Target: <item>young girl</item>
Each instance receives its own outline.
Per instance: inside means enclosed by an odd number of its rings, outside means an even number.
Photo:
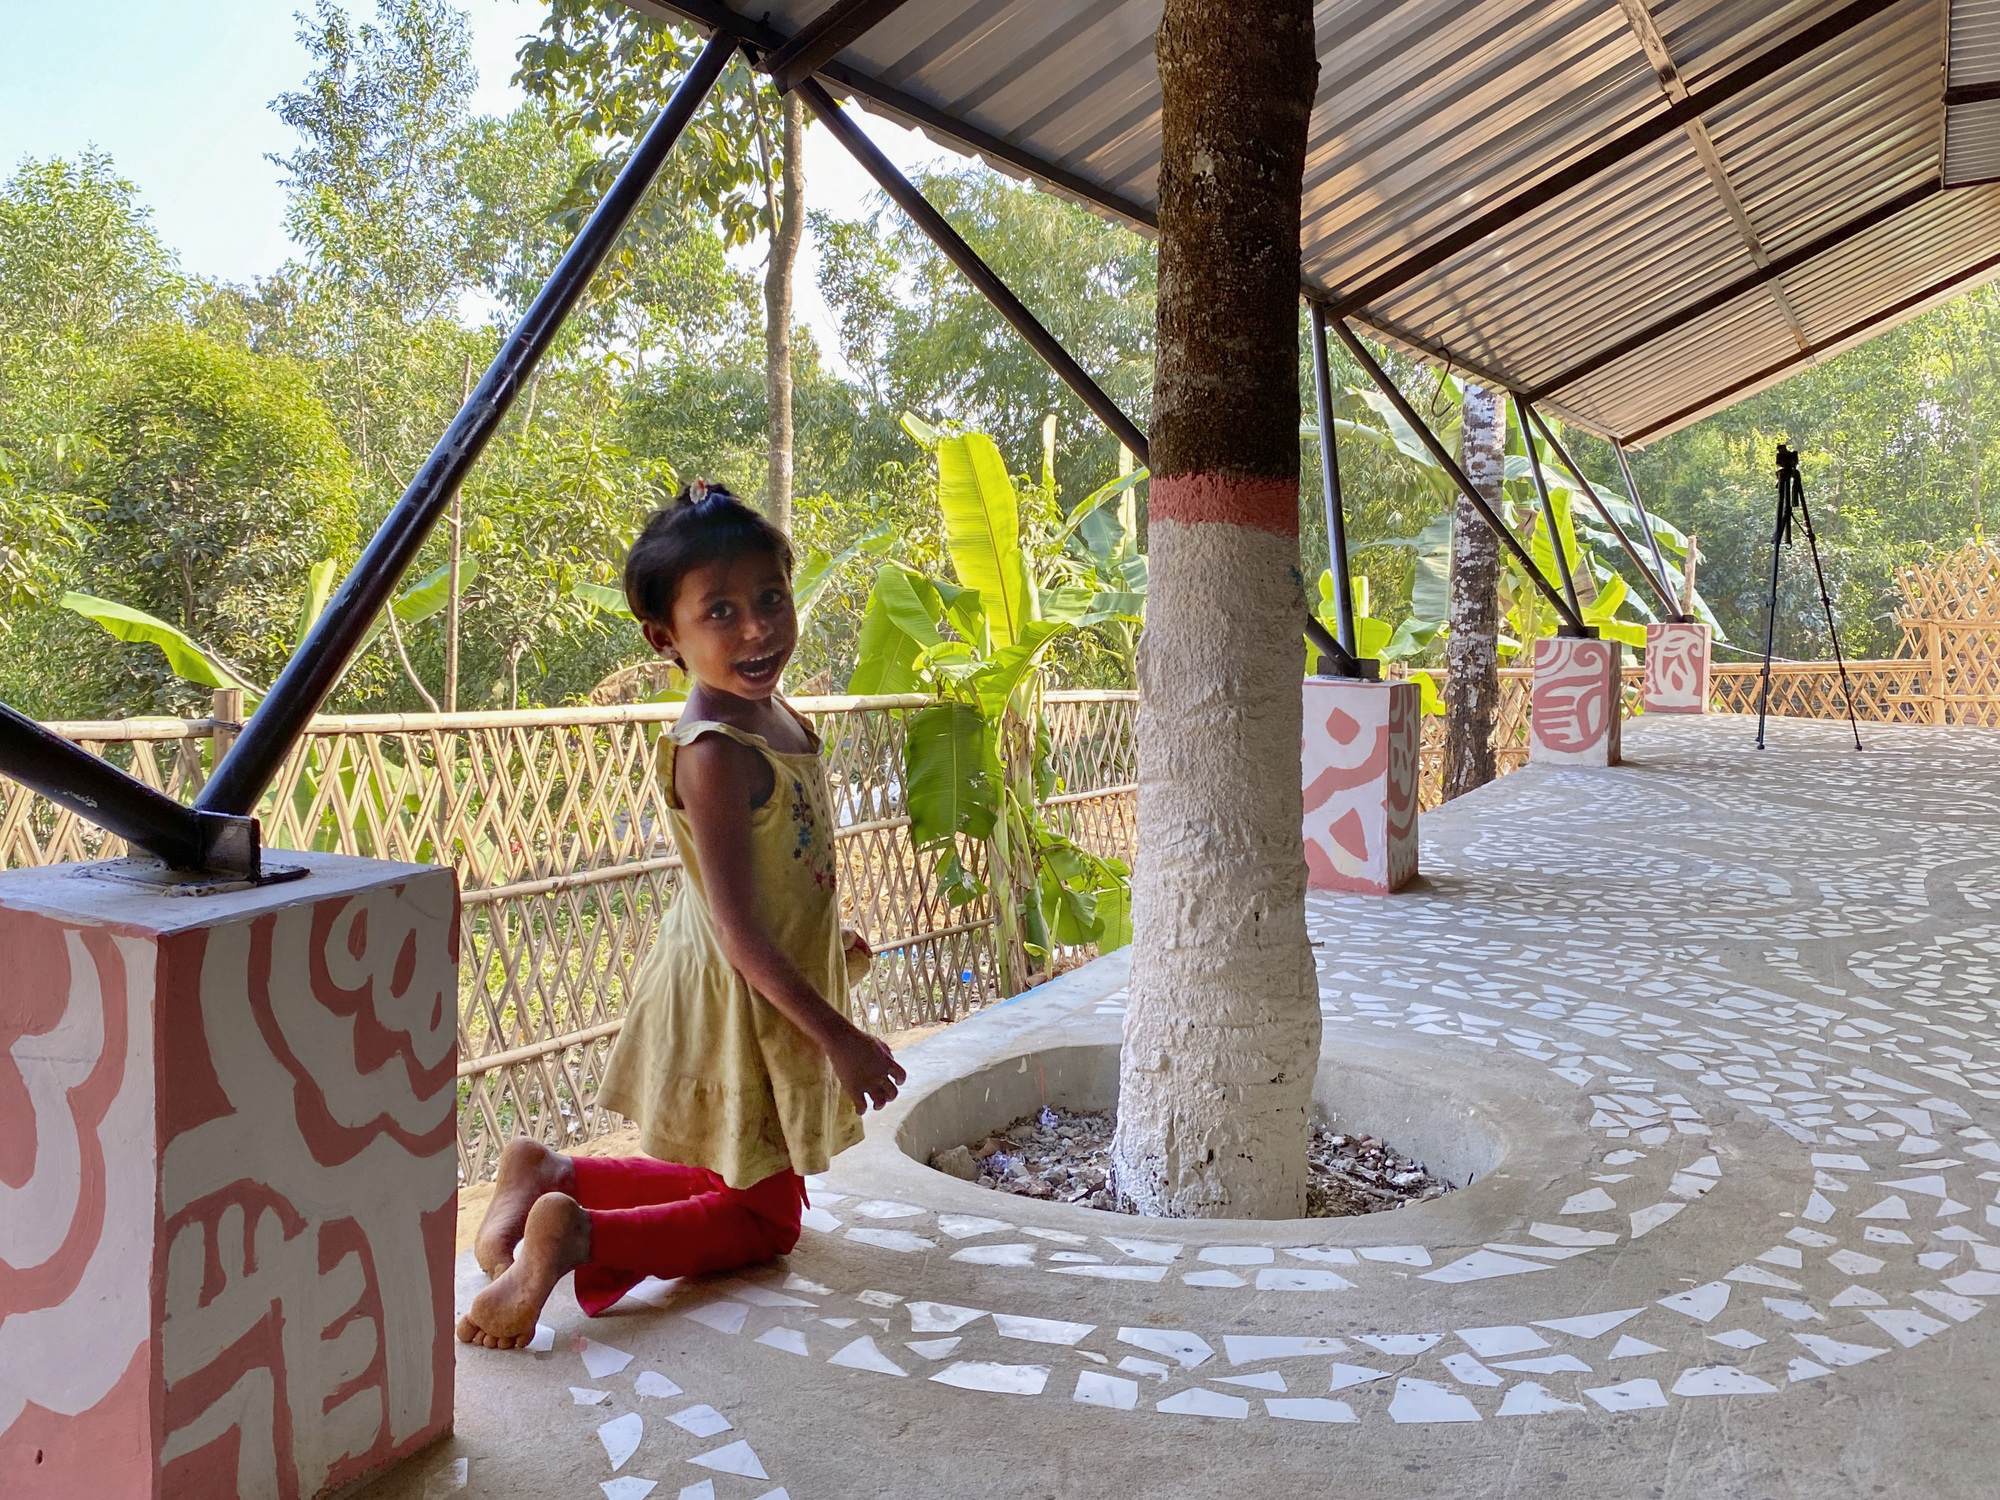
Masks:
[[[755,1264],[789,1252],[798,1238],[807,1175],[861,1138],[860,1111],[892,1101],[905,1074],[886,1046],[854,1025],[848,1008],[849,954],[865,963],[866,945],[840,929],[828,789],[814,729],[775,694],[797,639],[789,541],[722,487],[696,484],[650,520],[626,560],[625,593],[647,641],[693,679],[681,718],[659,745],[658,768],[683,864],[682,885],[645,963],[598,1095],[600,1104],[636,1120],[645,1158],[565,1157],[522,1137],[509,1143],[474,1252],[492,1280],[457,1327],[459,1339],[498,1349],[525,1345],[556,1282],[573,1270],[578,1303],[595,1316],[646,1275],[670,1278]]]

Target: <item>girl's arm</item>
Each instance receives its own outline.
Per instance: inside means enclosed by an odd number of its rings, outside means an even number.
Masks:
[[[758,753],[721,735],[708,734],[677,750],[674,773],[676,795],[686,812],[708,885],[709,902],[722,955],[759,993],[826,1053],[856,1109],[881,1108],[894,1098],[906,1074],[885,1044],[867,1034],[829,1005],[757,918],[748,822],[756,792],[771,771]]]

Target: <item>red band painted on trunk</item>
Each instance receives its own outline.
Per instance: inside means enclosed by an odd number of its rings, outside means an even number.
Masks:
[[[1218,523],[1254,528],[1290,538],[1299,535],[1297,480],[1270,478],[1236,478],[1210,473],[1155,478],[1150,482],[1149,507],[1151,517],[1186,524]]]

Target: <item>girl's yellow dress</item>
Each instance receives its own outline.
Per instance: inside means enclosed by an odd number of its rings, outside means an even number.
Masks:
[[[814,748],[801,754],[776,751],[761,737],[712,720],[681,721],[660,739],[656,762],[684,872],[654,948],[640,966],[628,1010],[599,1090],[599,1103],[638,1122],[642,1150],[656,1158],[709,1169],[740,1190],[788,1168],[802,1175],[826,1170],[832,1156],[861,1140],[862,1125],[824,1053],[731,967],[718,948],[700,857],[673,784],[677,751],[704,734],[722,734],[763,754],[776,773],[772,794],[749,818],[756,917],[833,1009],[851,1017],[848,971],[842,941],[832,839],[835,827],[817,733],[803,716],[783,704],[806,729]]]

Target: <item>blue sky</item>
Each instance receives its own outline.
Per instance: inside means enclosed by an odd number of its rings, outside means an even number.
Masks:
[[[238,283],[271,273],[292,252],[283,228],[284,197],[267,154],[289,150],[294,138],[268,107],[273,96],[300,85],[308,58],[296,39],[298,5],[279,0],[139,0],[115,6],[100,0],[0,0],[7,84],[0,92],[0,176],[9,175],[25,156],[75,155],[92,144],[109,152],[121,174],[136,184],[160,234],[188,271]],[[505,111],[519,98],[509,85],[518,38],[537,29],[543,8],[532,0],[456,0],[469,17],[481,83],[475,106],[483,112]],[[810,204],[846,216],[859,210],[873,185],[821,129],[809,133],[806,163]],[[914,133],[871,119],[868,131],[903,168],[953,160]],[[831,350],[831,322],[811,280],[814,259],[809,246],[799,284],[799,315]],[[371,0],[343,0],[344,7],[362,19],[373,15]]]

